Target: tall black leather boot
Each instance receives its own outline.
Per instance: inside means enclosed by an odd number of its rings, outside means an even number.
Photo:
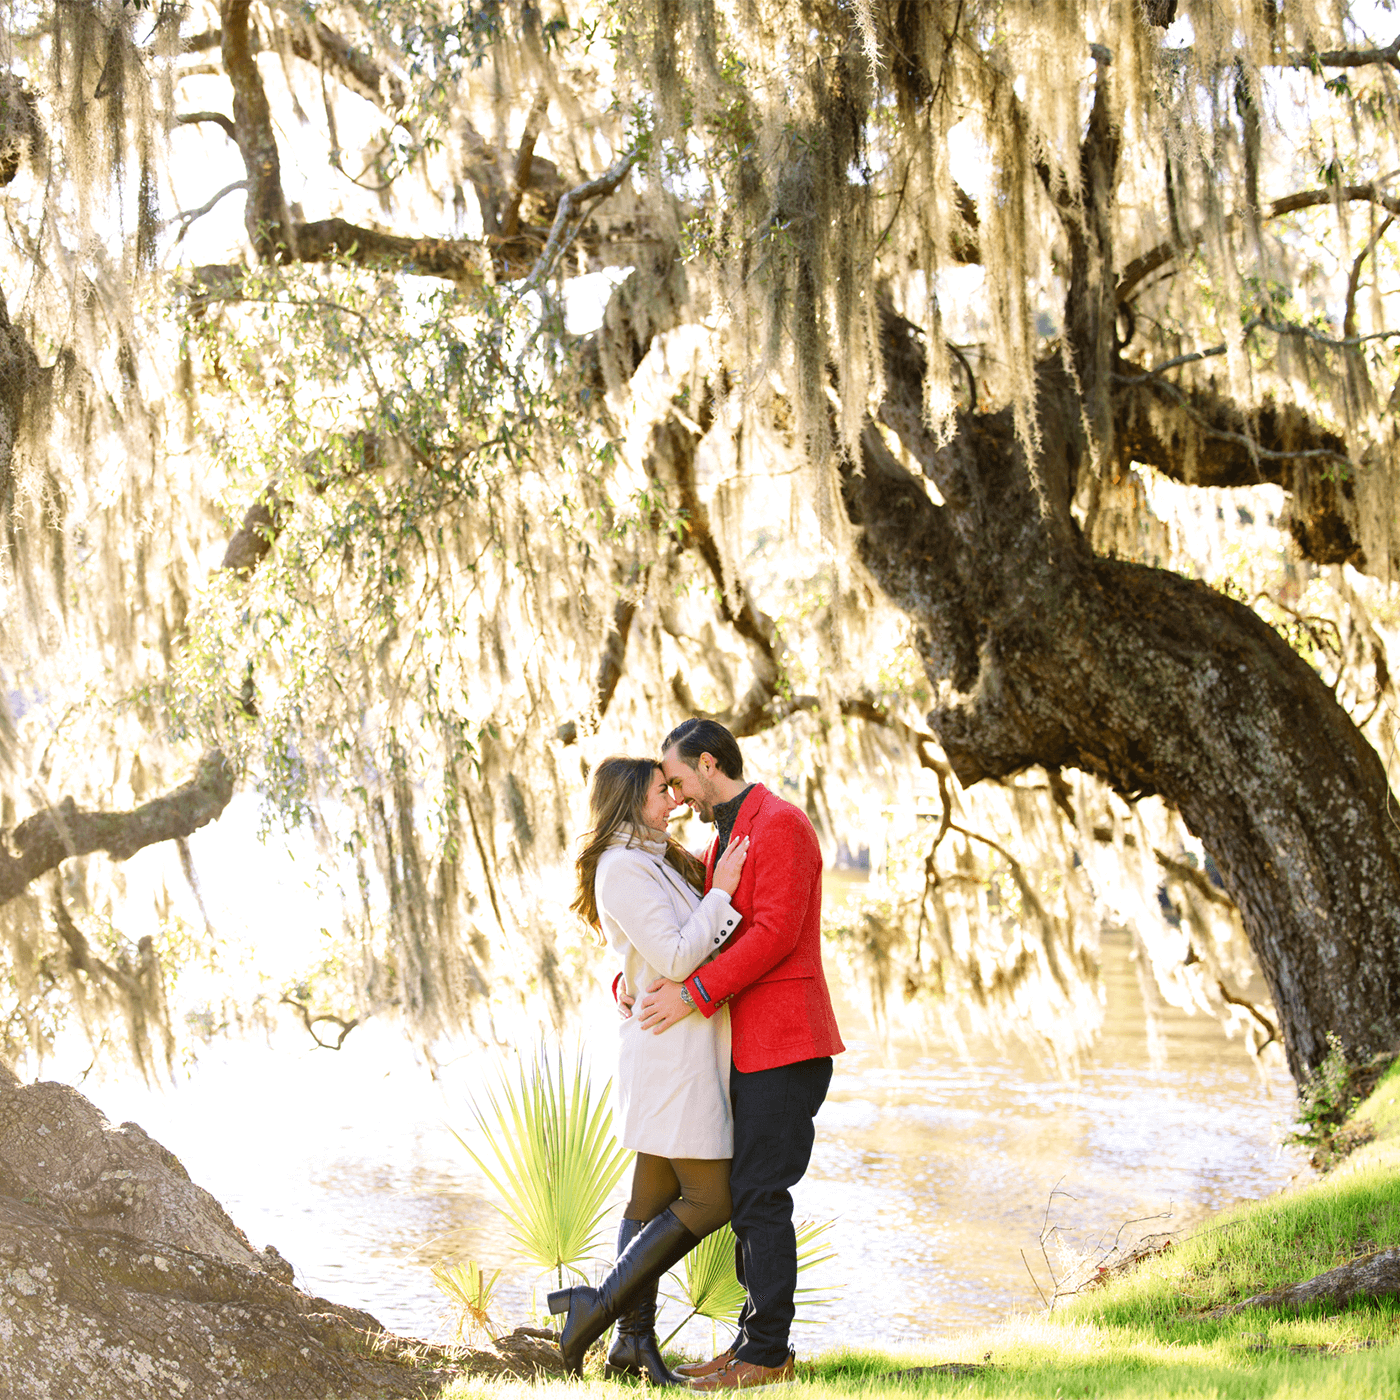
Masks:
[[[559,1344],[568,1373],[581,1376],[583,1359],[588,1347],[601,1336],[609,1324],[638,1305],[657,1284],[662,1274],[686,1255],[700,1241],[668,1208],[638,1231],[598,1288],[579,1286],[548,1294],[548,1306],[552,1315],[566,1314]]]
[[[613,1341],[608,1352],[604,1375],[610,1379],[620,1376],[646,1376],[651,1385],[674,1385],[683,1383],[679,1377],[668,1369],[661,1355],[655,1329],[658,1283],[654,1281],[641,1291],[633,1307],[617,1319]],[[620,1222],[616,1254],[621,1258],[629,1243],[646,1223],[624,1217]]]

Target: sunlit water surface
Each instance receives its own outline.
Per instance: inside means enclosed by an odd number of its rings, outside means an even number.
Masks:
[[[1127,1235],[1181,1230],[1209,1210],[1274,1191],[1301,1170],[1300,1156],[1277,1145],[1294,1106],[1291,1081],[1280,1066],[1259,1075],[1241,1047],[1204,1018],[1161,1012],[1154,1061],[1125,944],[1108,947],[1108,1032],[1075,1081],[1062,1082],[1027,1054],[974,1042],[969,1063],[949,1046],[900,1044],[886,1056],[854,1011],[842,1015],[847,1044],[821,1115],[811,1170],[795,1192],[799,1218],[835,1221],[830,1237],[838,1258],[802,1280],[840,1286],[839,1300],[798,1331],[804,1352],[843,1343],[909,1345],[1001,1317],[1038,1301],[1022,1252],[1046,1289],[1050,1279],[1038,1240],[1047,1219],[1077,1248],[1112,1240],[1121,1225],[1137,1217],[1167,1216],[1131,1227]],[[272,1046],[247,1044],[210,1048],[188,1080],[160,1094],[112,1084],[82,1086],[114,1122],[134,1119],[179,1156],[195,1180],[217,1196],[256,1246],[272,1243],[295,1265],[299,1285],[335,1301],[365,1308],[397,1332],[442,1337],[444,1306],[427,1266],[444,1256],[506,1266],[492,1313],[506,1326],[518,1322],[551,1283],[511,1260],[508,1241],[488,1186],[450,1130],[477,1142],[466,1104],[486,1065],[476,1052],[440,1067],[436,1082],[391,1028],[370,1024],[352,1032],[340,1053],[312,1049],[291,1031]],[[693,1321],[682,1338],[697,1352],[711,1341],[711,1326]],[[595,1062],[607,1073],[606,1020]],[[663,1311],[663,1331],[681,1318],[672,1302]]]

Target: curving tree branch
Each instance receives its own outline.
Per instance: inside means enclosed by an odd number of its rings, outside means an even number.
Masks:
[[[202,205],[195,209],[178,211],[166,224],[166,228],[176,224],[180,224],[180,231],[176,242],[182,239],[192,223],[209,213],[228,195],[240,190],[247,190],[247,180],[241,180],[230,183],[216,193]]]
[[[539,286],[549,274],[558,259],[572,242],[592,207],[619,187],[641,155],[641,147],[636,147],[618,160],[604,173],[569,190],[560,200],[549,235],[539,256],[523,284],[522,291],[527,292]]]
[[[405,94],[401,80],[346,37],[318,20],[311,24],[295,12],[289,12],[290,28],[273,33],[273,44],[266,44],[256,32],[250,32],[249,47],[253,54],[284,46],[295,57],[314,63],[331,72],[347,89],[391,114],[404,106]],[[183,53],[203,53],[222,48],[223,29],[212,29],[185,38],[180,45]]]
[[[288,46],[294,56],[315,63],[333,72],[342,84],[359,96],[390,113],[399,111],[405,103],[404,86],[397,76],[374,61],[371,55],[358,48],[348,39],[320,21],[309,22],[297,16],[286,34]]]
[[[223,113],[211,111],[202,111],[198,112],[181,114],[175,116],[175,124],[180,125],[191,125],[210,123],[220,126],[232,141],[238,142],[237,132],[232,119]]]
[[[234,792],[234,776],[222,752],[210,749],[201,757],[194,776],[180,787],[131,811],[111,813],[80,810],[70,797],[23,820],[0,844],[0,905],[21,894],[34,879],[57,868],[65,859],[104,851],[117,861],[124,861],[144,848],[163,841],[184,838],[221,816]]]
[[[592,208],[618,188],[641,152],[631,151],[603,174],[568,191],[560,198],[549,234],[520,225],[521,198],[533,179],[534,145],[544,118],[545,100],[538,98],[528,120],[509,190],[505,224],[498,236],[481,240],[411,237],[353,224],[339,217],[309,222],[291,217],[280,175],[280,157],[269,104],[256,62],[258,46],[249,16],[251,0],[222,0],[220,40],[223,65],[233,90],[232,134],[243,158],[247,184],[245,222],[256,256],[265,263],[348,261],[359,266],[387,266],[424,275],[444,277],[469,286],[483,285],[489,267],[499,280],[526,278],[525,291],[537,286],[581,230]],[[332,53],[366,85],[373,79],[383,88],[383,73],[338,36],[317,30],[306,42],[308,55]],[[198,113],[190,119],[219,121],[217,113]]]
[[[1183,387],[1124,363],[1125,373],[1115,376],[1114,413],[1120,446],[1129,459],[1149,465],[1186,485],[1240,486],[1270,483],[1292,486],[1297,463],[1312,459],[1334,464],[1349,462],[1346,440],[1318,423],[1298,405],[1269,399],[1247,414],[1234,400],[1211,385]]]
[[[1257,214],[1261,221],[1306,209],[1339,202],[1372,202],[1394,215],[1400,215],[1400,198],[1383,190],[1377,182],[1300,191],[1274,201]],[[1128,263],[1117,282],[1116,297],[1120,304],[1128,301],[1145,278],[1171,263],[1180,255],[1192,251],[1204,241],[1207,231],[1204,225],[1187,232],[1181,240],[1166,240]],[[1233,231],[1247,216],[1242,211],[1223,217],[1219,224],[1222,231]]]
[[[349,1020],[330,1014],[312,1015],[309,1006],[285,994],[279,998],[279,1004],[285,1004],[298,1011],[309,1034],[318,1047],[337,1051],[341,1049],[347,1036],[361,1022],[358,1017]],[[314,1028],[319,1024],[332,1024],[340,1030],[334,1043],[321,1039]]]
[[[530,184],[535,148],[543,127],[549,104],[548,90],[542,86],[527,117],[510,185],[509,200],[500,228],[501,238],[507,240],[515,237],[519,230],[521,202]]]
[[[482,286],[491,255],[486,245],[475,241],[409,237],[356,226],[338,217],[314,222],[292,222],[288,258],[309,263],[344,261],[363,267],[386,266],[423,275],[439,276],[470,286]]]
[[[1396,216],[1388,213],[1366,245],[1354,260],[1348,279],[1342,328],[1344,337],[1349,338],[1356,337],[1356,300],[1360,284],[1361,272],[1366,259],[1370,255],[1393,224]]]
[[[1322,52],[1295,52],[1288,55],[1287,66],[1304,69],[1316,72],[1323,68],[1354,68],[1377,64],[1389,66],[1400,72],[1400,35],[1391,44],[1383,48],[1374,47],[1366,49],[1339,49]]]

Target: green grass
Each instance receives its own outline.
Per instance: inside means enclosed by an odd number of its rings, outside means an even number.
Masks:
[[[1400,1244],[1400,1063],[1378,1085],[1352,1118],[1372,1123],[1378,1135],[1319,1182],[1226,1212],[1130,1273],[1058,1306],[1053,1313],[1018,1318],[911,1350],[836,1350],[800,1362],[798,1383],[784,1388],[807,1400],[908,1394],[1060,1400],[1080,1396],[1164,1400],[1400,1400],[1400,1299],[1357,1302],[1340,1312],[1315,1311],[1294,1315],[1258,1308],[1215,1321],[1201,1315],[1212,1308],[1309,1278],[1370,1250]],[[605,1382],[593,1371],[581,1382],[457,1382],[442,1400],[616,1400],[626,1386]],[[956,1364],[968,1369],[893,1378],[893,1373]]]

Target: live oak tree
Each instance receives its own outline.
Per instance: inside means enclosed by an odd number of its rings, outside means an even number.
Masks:
[[[6,850],[0,851],[16,1034],[43,1039],[45,989],[111,996],[137,1022],[162,1016],[155,944],[102,959],[68,908],[102,909],[101,865],[216,821],[241,778],[318,836],[344,876],[356,997],[403,1007],[422,1035],[476,1024],[502,982],[536,983],[562,1013],[577,943],[559,891],[590,760],[616,747],[646,750],[682,711],[714,712],[791,778],[829,841],[859,838],[872,793],[923,771],[938,791],[909,901],[863,928],[877,989],[973,1004],[1092,1028],[1097,928],[1107,901],[1150,942],[1158,976],[1284,1043],[1295,1074],[1317,1065],[1333,1032],[1360,1058],[1400,1037],[1400,819],[1375,742],[1395,733],[1385,618],[1357,599],[1358,573],[1388,584],[1400,562],[1393,411],[1397,43],[1364,34],[1345,6],[965,3],[254,6],[229,0],[214,10],[73,3],[8,13],[0,112],[9,245],[0,387],[0,497],[5,503]],[[1153,551],[1145,479],[1205,490],[1281,488],[1296,558],[1328,575],[1333,616],[1191,579],[1191,541]],[[1242,995],[1241,928],[1267,985],[1272,1011]]]

